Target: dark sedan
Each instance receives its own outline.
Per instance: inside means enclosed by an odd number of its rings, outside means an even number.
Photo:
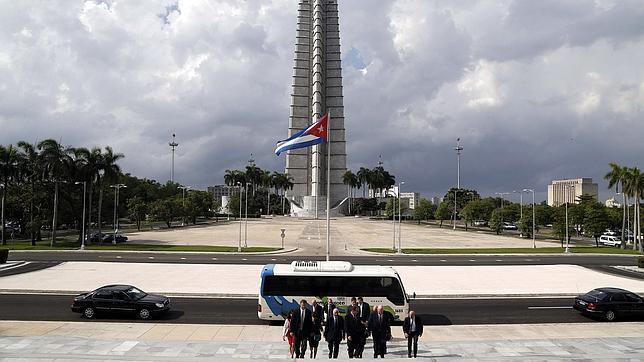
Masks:
[[[617,288],[598,288],[575,298],[573,308],[586,315],[600,317],[608,321],[615,321],[617,318],[624,319],[644,317],[644,298],[636,294],[626,290]]]
[[[164,296],[147,294],[135,287],[128,285],[108,285],[87,293],[81,294],[75,297],[71,306],[71,310],[78,313],[82,313],[84,317],[90,319],[95,318],[98,313],[117,313],[133,315],[145,320],[159,314],[167,312],[170,308],[170,299]]]

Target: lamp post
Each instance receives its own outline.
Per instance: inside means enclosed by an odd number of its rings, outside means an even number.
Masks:
[[[174,182],[174,167],[175,153],[175,149],[179,144],[175,142],[175,135],[173,132],[172,136],[172,140],[168,145],[171,147],[172,151],[172,156],[171,175],[171,182]]]
[[[572,187],[573,189],[575,185],[564,185],[564,189],[565,209],[565,236],[566,240],[565,253],[569,253],[570,252],[569,247],[569,234],[568,213],[568,189]]]
[[[241,252],[242,229],[242,219],[241,215],[242,211],[242,186],[241,182],[237,182],[237,183],[239,190],[239,235],[238,248],[238,252]]]
[[[459,189],[460,191],[460,158],[461,152],[463,148],[460,144],[460,138],[457,138],[457,144],[453,149],[456,151],[457,155],[457,189],[454,194],[454,215],[453,230],[457,229],[456,228],[457,210],[457,193]]]
[[[82,231],[81,244],[81,248],[79,249],[84,250],[85,248],[85,241],[86,237],[85,230],[85,225],[86,205],[86,181],[81,181],[83,182],[75,182],[76,186],[82,184],[83,186],[83,204],[82,225]]]
[[[0,208],[1,208],[0,216],[2,225],[0,225],[1,240],[3,245],[6,241],[5,236],[5,184],[0,182],[0,186],[2,189],[1,204]]]
[[[183,208],[182,226],[185,226],[185,199],[186,191],[192,188],[189,186],[181,186],[180,189],[182,189],[182,210]]]
[[[396,250],[396,201],[395,196],[392,200],[392,215],[393,235],[393,239],[392,250]],[[398,190],[399,194],[400,190]]]
[[[247,230],[248,222],[247,224],[248,218],[248,183],[246,183],[245,192],[245,214],[244,233],[244,248],[247,248]]]
[[[532,220],[532,229],[533,248],[536,248],[536,208],[535,197],[535,193],[534,189],[523,189],[523,192],[531,192],[532,194],[532,213],[533,211]]]
[[[399,223],[398,234],[398,254],[401,254],[401,234],[402,230],[401,219],[402,214],[401,203],[401,195],[402,185],[406,184],[402,180],[399,184],[398,191],[398,209],[399,215],[398,219]]]
[[[110,187],[115,189],[114,206],[114,230],[112,243],[116,245],[116,240],[118,229],[118,212],[119,192],[120,188],[127,188],[127,186],[123,184],[114,184],[116,185],[111,185]]]

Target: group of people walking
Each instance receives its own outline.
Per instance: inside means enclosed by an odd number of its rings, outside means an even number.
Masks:
[[[371,309],[368,303],[364,302],[362,297],[352,298],[345,317],[341,315],[330,297],[324,306],[314,299],[309,305],[305,299],[300,301],[299,308],[290,311],[285,320],[283,332],[283,339],[289,341],[289,352],[292,357],[304,359],[308,345],[310,349],[310,358],[316,358],[319,344],[322,338],[328,343],[328,358],[337,358],[339,354],[339,347],[341,342],[346,339],[349,358],[362,358],[366,342],[370,335],[373,340],[373,348],[374,358],[383,357],[387,352],[387,342],[392,338],[391,329],[391,314],[385,313],[382,304]],[[408,357],[416,357],[418,338],[423,334],[423,323],[411,310],[403,325],[403,331],[408,341]]]

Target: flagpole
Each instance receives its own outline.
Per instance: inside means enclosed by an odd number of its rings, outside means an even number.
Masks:
[[[326,174],[327,182],[326,205],[327,209],[326,220],[326,261],[330,261],[330,182],[331,174],[330,176],[331,168],[331,113],[329,108],[327,111],[328,118],[327,121],[327,176]]]

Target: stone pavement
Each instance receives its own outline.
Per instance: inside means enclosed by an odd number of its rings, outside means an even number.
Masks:
[[[111,284],[132,284],[148,292],[175,295],[256,297],[259,292],[261,265],[187,264],[82,262],[67,262],[49,268],[27,273],[1,277],[0,291],[43,292],[77,292],[93,290],[99,286]],[[644,280],[627,278],[604,273],[573,265],[506,265],[502,266],[393,266],[401,276],[405,290],[409,294],[415,293],[420,297],[517,296],[574,296],[598,287],[613,286],[644,294]],[[383,264],[387,265],[387,259],[383,259]]]
[[[272,218],[248,219],[248,246],[281,247],[280,228],[286,228],[285,248],[297,248],[296,255],[324,255],[326,250],[326,220],[312,220],[277,216]],[[480,232],[467,232],[460,230],[453,230],[447,226],[440,228],[412,223],[403,223],[402,228],[402,244],[404,248],[418,247],[427,248],[490,248],[513,247],[532,247],[532,240]],[[393,247],[393,226],[391,221],[383,220],[371,220],[365,217],[338,217],[331,220],[331,247],[332,255],[349,255],[362,254],[360,248],[381,247]],[[203,226],[128,233],[129,243],[139,243],[182,245],[210,245],[237,246],[239,237],[239,222],[232,221],[209,226]],[[537,247],[558,246],[558,243],[538,241]]]
[[[236,326],[180,325],[141,323],[63,322],[0,322],[0,361],[29,360],[45,360],[52,361],[93,359],[98,360],[176,361],[209,360],[288,359],[286,343],[281,341],[281,326]],[[419,344],[419,357],[436,361],[449,360],[515,360],[546,361],[571,359],[605,361],[613,360],[628,361],[640,361],[644,359],[644,323],[584,323],[576,324],[453,326],[428,326]],[[399,327],[393,327],[394,337],[388,348],[388,359],[406,358],[406,345]],[[321,343],[318,358],[326,359],[327,345]],[[346,359],[346,347],[343,343],[341,347],[341,358]],[[371,343],[368,343],[364,356],[370,358]]]

